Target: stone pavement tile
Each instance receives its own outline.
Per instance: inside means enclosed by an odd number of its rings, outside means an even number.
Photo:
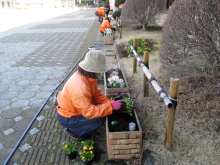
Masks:
[[[29,101],[26,99],[21,99],[19,100],[13,101],[10,106],[13,108],[15,108],[24,107],[29,105]]]
[[[20,131],[24,132],[29,125],[32,120],[33,119],[23,119],[21,120],[16,122],[14,126],[12,127],[16,130],[14,131]]]
[[[8,157],[8,155],[12,152],[14,147],[12,148],[5,148],[1,150],[0,151],[0,156],[1,154],[0,159],[0,163],[3,164]]]
[[[15,121],[12,119],[4,119],[3,117],[0,121],[0,130],[3,131],[8,130],[6,129],[12,128],[13,124],[14,126]]]
[[[40,108],[38,108],[43,105],[41,104],[40,103],[39,107],[36,107],[30,108],[23,111],[22,116],[25,118],[31,119],[36,115]]]
[[[9,105],[11,101],[7,99],[1,99],[0,102],[1,107],[4,107]]]
[[[5,148],[14,148],[19,140],[23,133],[24,132],[14,132],[11,134],[6,136],[3,141],[2,143]]]
[[[0,143],[2,143],[2,142],[5,137],[6,136],[2,133],[4,132],[0,132]]]
[[[26,92],[21,92],[18,94],[18,98],[21,99],[27,99],[32,97],[36,95],[35,94],[33,91],[24,91]]]
[[[20,115],[21,115],[21,114],[23,110],[23,109],[19,107],[20,108],[11,108],[2,112],[1,115],[1,117],[7,119],[5,118],[12,119]]]
[[[19,92],[24,90],[26,86],[18,86],[13,84],[9,86],[7,87],[9,87],[8,91],[11,92]]]

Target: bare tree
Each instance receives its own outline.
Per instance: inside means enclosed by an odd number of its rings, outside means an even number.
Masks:
[[[126,0],[123,7],[121,15],[121,17],[123,25],[129,25],[139,23],[143,24],[143,30],[146,30],[146,28],[149,22],[152,21],[159,12],[162,11],[165,1],[159,0]]]
[[[220,34],[220,0],[178,0],[173,3],[168,12],[166,21],[165,21],[161,43],[160,52],[160,58],[162,62],[163,68],[167,70],[173,76],[190,76],[198,79],[198,78],[201,73],[205,73],[215,75],[214,78],[218,79],[220,68]]]

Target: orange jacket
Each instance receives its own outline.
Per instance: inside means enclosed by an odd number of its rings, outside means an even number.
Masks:
[[[101,93],[101,89],[98,88],[96,79],[88,78],[84,76],[78,71],[72,75],[65,85],[62,91],[58,94],[57,99],[59,106],[56,107],[58,112],[60,115],[68,118],[81,115],[88,119],[93,118],[98,118],[106,116],[112,114],[113,109],[110,102],[115,101],[107,98],[105,95]],[[93,102],[98,104],[99,105],[95,105],[90,102]]]
[[[101,17],[105,17],[105,8],[103,7],[101,7],[96,10]]]
[[[100,31],[102,31],[104,33],[105,28],[108,26],[110,26],[111,29],[115,28],[110,25],[110,21],[108,20],[104,20],[102,24],[100,26]]]

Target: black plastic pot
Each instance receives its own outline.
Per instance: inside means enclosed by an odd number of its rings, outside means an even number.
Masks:
[[[93,161],[93,158],[92,160],[85,162],[84,161],[84,165],[91,165]]]
[[[74,153],[67,154],[68,158],[71,160],[76,159],[76,152],[72,152]]]

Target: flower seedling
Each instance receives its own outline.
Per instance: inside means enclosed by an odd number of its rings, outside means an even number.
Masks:
[[[87,162],[93,159],[95,154],[94,149],[94,141],[90,140],[84,140],[86,141],[81,141],[81,147],[78,149],[80,150],[79,153],[80,157],[83,162]]]
[[[64,142],[61,146],[61,148],[64,148],[66,153],[69,154],[73,153],[77,151],[78,151],[79,146],[79,142],[76,140],[71,140],[67,143],[68,142]]]
[[[145,51],[146,51],[150,52],[151,50],[151,49],[148,45],[146,41],[143,39],[137,39],[137,54],[139,55],[143,55]],[[132,50],[131,52],[130,45],[134,46],[133,45],[133,39],[129,40],[129,41],[124,43],[125,47],[125,49],[127,53],[128,54],[132,55]]]
[[[124,82],[124,80],[120,78],[119,77],[119,71],[118,73],[119,69],[112,69],[107,72],[110,74],[110,75],[108,79],[108,86],[110,86],[114,88],[120,88],[120,84]]]
[[[100,73],[98,77],[99,81],[100,80],[104,79],[104,73]]]
[[[105,35],[107,36],[111,36],[112,35],[112,31],[110,27],[111,26],[107,26],[105,30],[104,31]]]
[[[118,94],[122,100],[124,100],[126,103],[126,111],[125,111],[128,115],[132,116],[132,113],[135,108],[134,105],[134,101],[132,101],[136,98],[134,96],[133,98],[125,96],[125,94],[123,94],[120,92],[118,92]]]

